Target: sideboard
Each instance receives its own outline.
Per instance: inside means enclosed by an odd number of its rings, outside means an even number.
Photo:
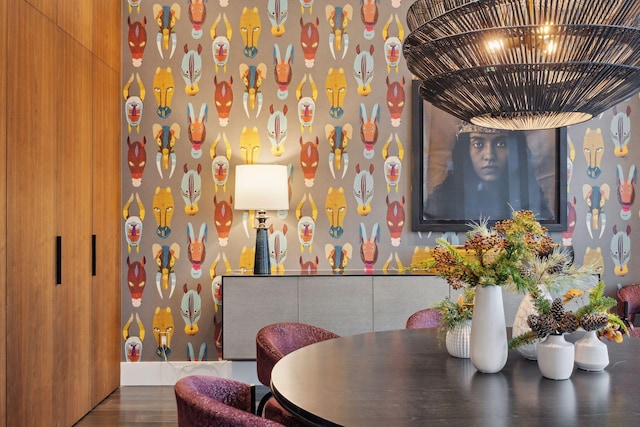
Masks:
[[[444,280],[436,276],[423,274],[368,274],[348,273],[336,275],[328,272],[327,274],[307,275],[290,274],[257,276],[249,275],[227,275],[222,277],[222,358],[228,360],[255,360],[255,337],[258,330],[268,324],[287,321],[312,324],[332,331],[343,336],[370,332],[405,328],[406,319],[414,312],[432,306],[447,296],[457,297]],[[511,326],[522,295],[503,292],[507,325]]]

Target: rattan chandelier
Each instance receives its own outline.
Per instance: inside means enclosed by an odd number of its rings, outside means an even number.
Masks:
[[[439,108],[463,120],[482,126],[501,129],[538,129],[555,128],[583,122],[603,112],[622,100],[636,93],[640,87],[640,0],[418,0],[409,7],[407,22],[411,32],[404,42],[403,51],[409,69],[421,82],[420,93],[423,98]]]

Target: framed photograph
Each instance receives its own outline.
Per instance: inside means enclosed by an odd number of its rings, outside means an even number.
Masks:
[[[491,223],[511,217],[512,210],[528,209],[536,213],[538,221],[552,231],[566,231],[567,211],[567,183],[566,128],[529,131],[508,131],[483,128],[460,120],[424,101],[419,94],[420,81],[412,81],[412,231],[467,231],[469,223],[485,218]]]

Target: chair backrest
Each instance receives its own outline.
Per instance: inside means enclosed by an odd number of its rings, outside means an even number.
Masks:
[[[427,308],[414,313],[407,319],[406,326],[407,329],[430,328],[434,328],[438,327],[441,315],[438,309],[432,308]]]
[[[630,317],[633,322],[633,314],[640,314],[640,284],[631,284],[633,285],[622,286],[617,292],[616,296],[618,303],[617,307],[618,315],[622,317]],[[627,311],[625,314],[625,302],[627,303]]]
[[[177,381],[174,387],[176,398],[178,414],[178,427],[244,427],[248,426],[265,427],[283,427],[281,424],[262,418],[251,413],[252,401],[251,385],[231,379],[211,376],[192,375],[184,377]]]
[[[268,325],[259,330],[256,335],[256,360],[257,374],[258,378],[263,385],[270,386],[271,374],[274,365],[284,356],[296,350],[311,344],[339,337],[339,335],[325,329],[315,326],[307,324],[294,322],[283,322],[269,325]]]

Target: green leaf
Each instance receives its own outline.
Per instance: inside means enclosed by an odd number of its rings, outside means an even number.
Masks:
[[[510,349],[515,349],[523,345],[530,344],[536,341],[539,337],[532,331],[528,331],[516,337],[515,337],[510,340],[508,345]]]

